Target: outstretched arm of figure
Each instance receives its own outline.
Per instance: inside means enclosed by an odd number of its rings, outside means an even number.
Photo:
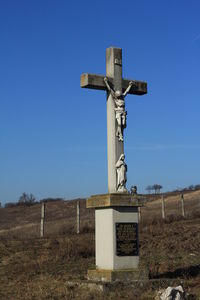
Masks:
[[[112,88],[110,86],[108,82],[107,76],[106,78],[105,76],[104,81],[108,90],[112,95],[113,96],[114,96],[114,92]]]
[[[123,94],[124,98],[130,90],[132,86],[134,83],[135,82],[131,81],[130,80],[129,85]]]

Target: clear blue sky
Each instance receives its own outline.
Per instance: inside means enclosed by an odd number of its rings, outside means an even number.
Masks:
[[[106,1],[23,0],[0,0],[0,7],[0,202],[17,201],[22,192],[33,193],[38,200],[45,197],[63,197],[68,199],[107,192],[106,113],[106,92],[80,88],[80,74],[86,72],[90,73],[105,74],[105,51],[107,47],[114,46],[123,48],[123,77],[148,81],[148,96],[126,96],[126,106],[128,113],[127,127],[125,131],[125,151],[128,168],[128,189],[132,185],[137,185],[139,192],[144,192],[147,185],[157,183],[162,184],[165,190],[200,183],[199,173],[200,167],[200,144],[199,137],[200,119],[199,115],[200,109],[200,0],[140,1]]]

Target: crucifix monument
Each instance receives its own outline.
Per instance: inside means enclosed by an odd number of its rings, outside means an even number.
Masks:
[[[125,98],[127,94],[142,95],[147,94],[147,83],[142,81],[123,79],[122,74],[122,48],[106,48],[106,76],[85,73],[81,75],[81,87],[85,88],[103,90],[107,91],[107,148],[108,170],[108,194],[91,196],[87,201],[87,208],[95,208],[95,231],[96,253],[96,269],[87,271],[90,279],[110,281],[117,279],[124,274],[124,278],[139,278],[139,272],[138,265],[139,261],[138,220],[138,196],[134,197],[129,193],[126,187],[127,175],[127,166],[125,162],[124,145],[124,131],[126,127],[126,119],[127,113],[125,107]]]

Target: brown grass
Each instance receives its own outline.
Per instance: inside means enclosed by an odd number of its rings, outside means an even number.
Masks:
[[[178,196],[166,198],[166,206],[167,218],[164,222],[161,218],[160,199],[148,203],[142,209],[142,218],[140,224],[140,264],[148,269],[152,280],[145,286],[128,287],[122,283],[112,287],[103,295],[87,290],[81,292],[68,286],[67,281],[82,280],[86,279],[87,269],[95,266],[94,251],[94,210],[85,210],[85,202],[81,201],[81,234],[76,235],[76,202],[59,202],[47,204],[45,238],[39,238],[40,224],[40,204],[32,207],[19,207],[0,209],[0,299],[38,299],[124,299],[145,300],[155,299],[155,291],[162,287],[167,287],[169,283],[165,279],[171,280],[173,285],[183,284],[188,293],[193,294],[193,299],[200,299],[200,253],[199,249],[200,241],[199,193],[191,193],[190,198],[188,193],[185,201],[187,214],[186,218],[181,218],[180,207],[180,200]]]

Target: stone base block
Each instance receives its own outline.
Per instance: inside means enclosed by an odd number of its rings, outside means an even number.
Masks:
[[[109,282],[113,282],[118,281],[122,282],[141,281],[145,281],[149,280],[149,276],[147,270],[138,268],[138,269],[117,270],[104,270],[98,269],[88,270],[88,280],[94,281]]]

